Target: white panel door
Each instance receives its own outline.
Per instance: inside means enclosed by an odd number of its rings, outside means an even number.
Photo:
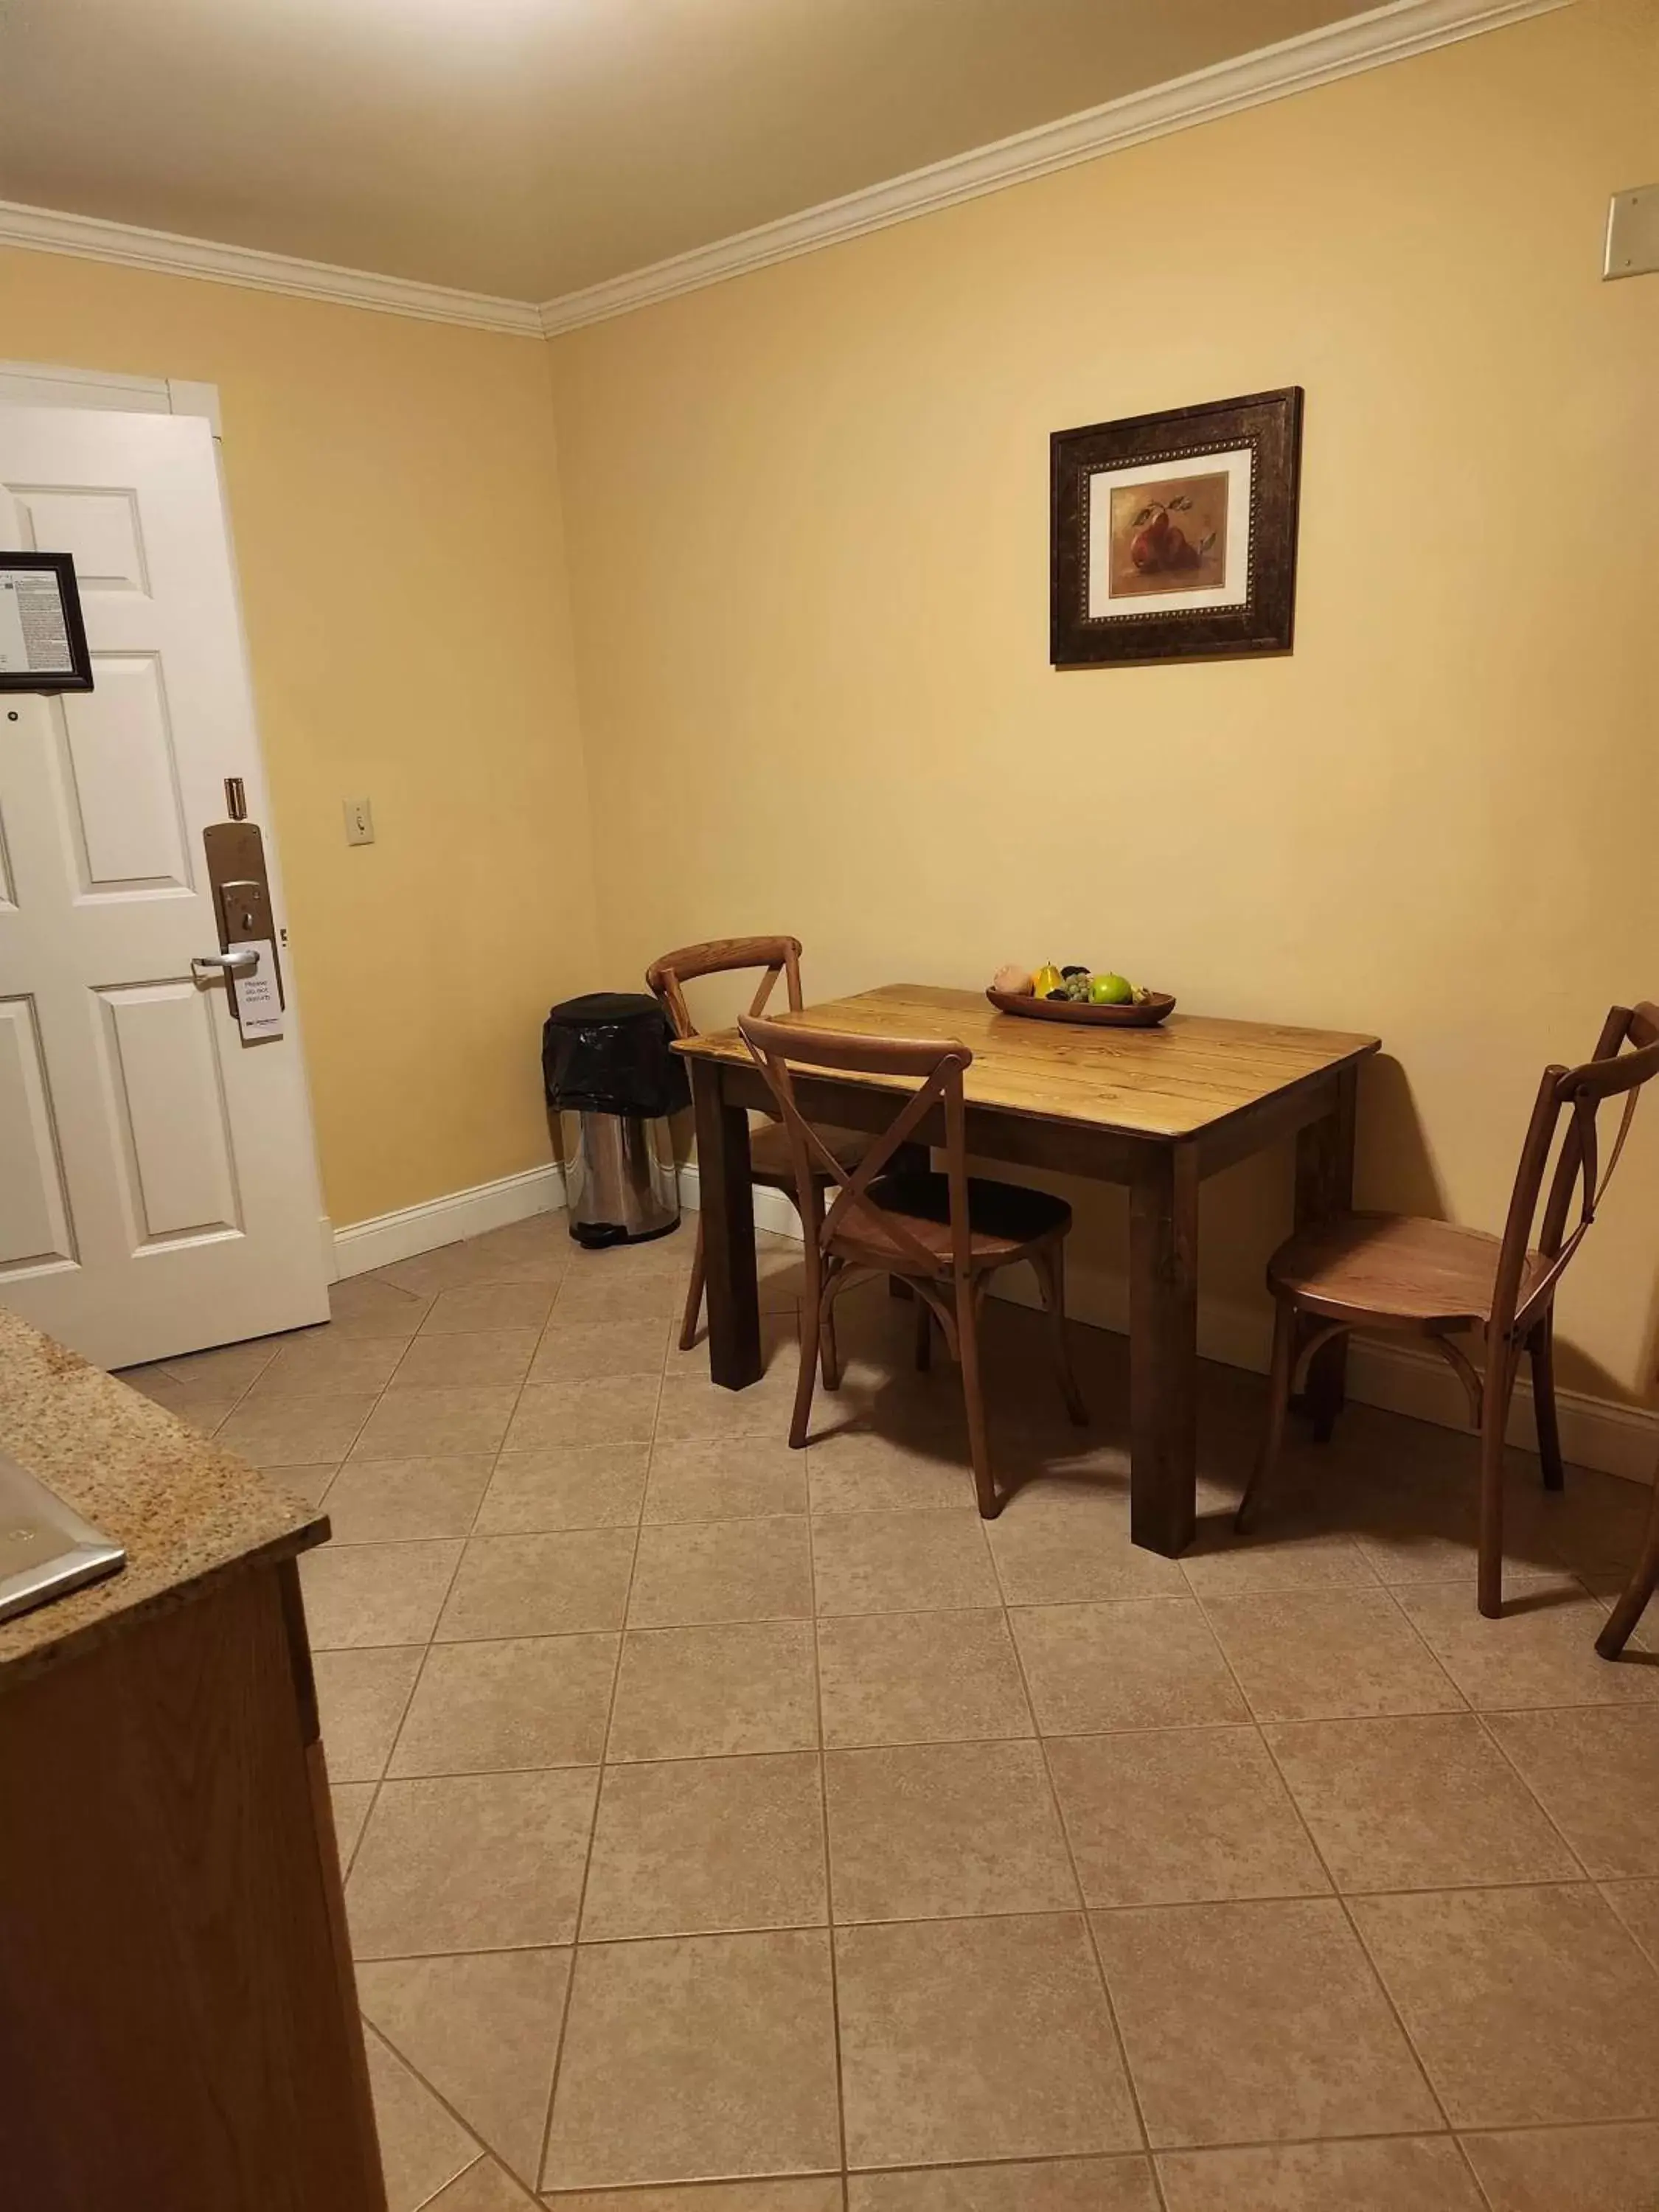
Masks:
[[[93,662],[94,690],[54,697],[0,694],[0,1301],[107,1367],[143,1361],[325,1319],[327,1303],[313,1147],[288,968],[289,1028],[281,1038],[243,1044],[223,981],[193,981],[191,959],[219,949],[201,839],[204,824],[226,818],[225,777],[243,778],[250,817],[263,828],[279,925],[282,910],[212,433],[201,418],[0,405],[0,545],[74,555]]]

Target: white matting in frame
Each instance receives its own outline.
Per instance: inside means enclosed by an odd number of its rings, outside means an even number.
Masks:
[[[1088,507],[1088,620],[1095,621],[1182,614],[1243,606],[1249,599],[1249,537],[1254,453],[1249,446],[1087,471]],[[1219,578],[1214,584],[1196,582],[1190,586],[1127,579],[1123,558],[1121,505],[1114,496],[1148,487],[1214,477],[1225,477],[1225,524],[1218,533]],[[1120,516],[1115,533],[1114,507]]]

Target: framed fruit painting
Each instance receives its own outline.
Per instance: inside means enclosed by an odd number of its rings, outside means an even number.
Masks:
[[[1058,667],[1290,652],[1293,640],[1303,392],[1291,388],[1057,432],[1051,438],[1050,659]]]

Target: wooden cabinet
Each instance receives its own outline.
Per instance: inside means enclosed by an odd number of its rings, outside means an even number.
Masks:
[[[27,2212],[386,2212],[294,1557],[265,1556],[180,1591],[177,1601],[112,1620],[99,1638],[9,1685],[0,1669],[0,2196]]]

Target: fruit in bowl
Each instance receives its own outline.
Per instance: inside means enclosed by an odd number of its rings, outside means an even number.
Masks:
[[[1005,996],[1034,996],[1055,1004],[1075,1004],[1102,1008],[1148,1004],[1157,995],[1146,987],[1133,985],[1127,977],[1115,970],[1092,971],[1077,963],[1060,967],[1050,962],[1030,972],[1014,963],[1006,963],[997,970],[990,988]]]

